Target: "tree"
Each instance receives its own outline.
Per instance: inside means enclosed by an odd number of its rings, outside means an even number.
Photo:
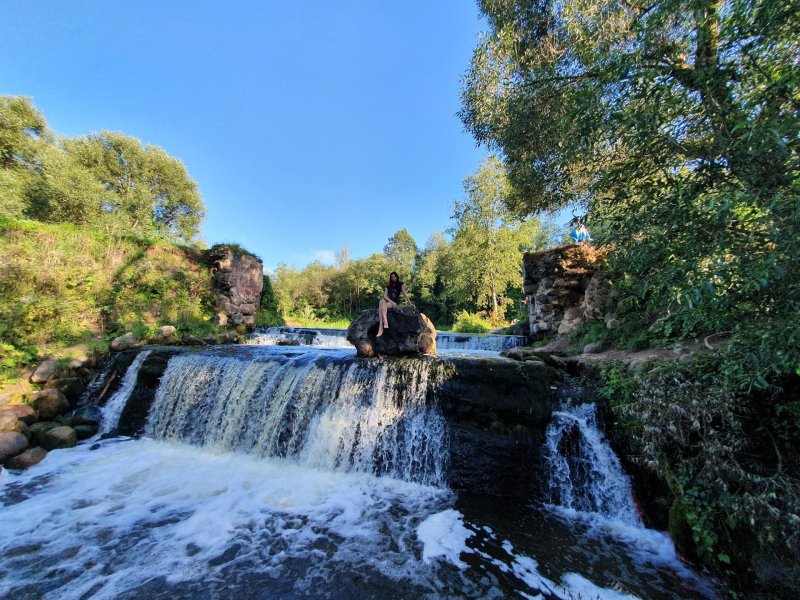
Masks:
[[[465,199],[455,203],[453,217],[456,224],[453,230],[454,236],[451,251],[456,257],[449,263],[459,265],[451,271],[453,284],[479,305],[490,305],[493,319],[501,320],[501,310],[506,303],[505,290],[510,286],[519,286],[521,279],[521,262],[520,245],[529,248],[543,248],[549,240],[549,234],[537,219],[524,221],[510,212],[505,203],[511,190],[503,165],[496,157],[492,156],[483,161],[476,172],[464,180]]]
[[[33,168],[38,152],[39,143],[46,134],[48,130],[45,118],[33,105],[29,98],[14,96],[0,96],[0,168],[8,170],[14,168]]]
[[[167,154],[163,149],[153,146],[143,146],[139,140],[119,133],[103,132],[99,134],[65,141],[64,146],[67,153],[79,164],[89,170],[106,189],[112,192],[101,207],[104,212],[125,215],[133,232],[143,233],[159,233],[178,241],[189,242],[197,235],[205,210],[197,185],[189,176],[183,163]]]
[[[383,251],[389,266],[392,270],[397,271],[402,281],[409,281],[413,272],[418,250],[416,243],[413,238],[404,227],[391,236]]]

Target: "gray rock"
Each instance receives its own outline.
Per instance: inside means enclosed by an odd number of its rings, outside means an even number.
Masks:
[[[137,340],[132,332],[128,332],[114,339],[111,343],[111,350],[115,351],[119,351],[127,349],[132,347],[137,344]]]
[[[57,389],[46,389],[32,395],[31,400],[31,405],[37,412],[40,418],[46,420],[52,419],[65,412],[69,409],[69,403],[63,393]]]
[[[60,423],[48,421],[42,421],[44,422],[39,422],[32,425],[28,428],[30,442],[32,446],[41,446],[44,439],[45,434],[49,431],[61,425]]]
[[[356,347],[358,356],[367,357],[378,355],[431,354],[436,353],[436,331],[430,320],[411,305],[387,312],[389,326],[380,338],[375,338],[379,325],[378,309],[367,309],[348,327],[347,340]]]
[[[177,331],[176,327],[169,325],[165,325],[160,327],[158,331],[156,336],[156,340],[161,341],[165,341],[171,338]]]
[[[41,363],[30,377],[30,381],[33,383],[44,383],[49,379],[56,375],[58,368],[58,362],[54,359],[47,359]]]
[[[5,431],[0,433],[0,462],[4,462],[8,459],[13,457],[21,453],[28,448],[29,443],[27,438],[19,432]]]
[[[77,435],[75,430],[71,427],[63,425],[49,430],[44,435],[42,446],[47,450],[61,449],[74,447],[77,443]]]
[[[75,410],[69,414],[71,426],[86,425],[99,425],[102,421],[102,412],[97,406],[87,406]]]
[[[186,345],[205,345],[204,341],[192,335],[186,334],[182,336],[182,343]]]
[[[605,342],[594,342],[585,345],[583,349],[583,354],[594,354],[602,352],[605,348]]]
[[[29,448],[20,454],[6,461],[6,468],[13,469],[19,470],[26,469],[42,461],[46,457],[47,452],[44,448],[38,447]]]
[[[65,378],[51,379],[45,384],[44,389],[57,389],[63,393],[67,398],[78,398],[83,391],[85,387],[82,381],[76,377],[63,377]]]
[[[94,425],[86,424],[84,425],[75,425],[73,428],[76,434],[78,440],[82,440],[87,439],[95,435],[99,430],[99,425]]]

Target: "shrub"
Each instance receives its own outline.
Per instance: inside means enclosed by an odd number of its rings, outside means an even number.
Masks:
[[[492,323],[488,320],[476,314],[463,310],[457,313],[451,331],[462,333],[488,333],[492,328]]]

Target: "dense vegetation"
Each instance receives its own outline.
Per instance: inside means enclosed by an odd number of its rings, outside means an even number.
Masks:
[[[62,138],[50,131],[43,116],[26,98],[2,96],[0,100],[0,383],[16,375],[20,367],[66,347],[80,345],[86,350],[107,348],[107,339],[129,330],[144,338],[162,324],[176,325],[182,332],[202,335],[214,329],[210,271],[199,262],[199,250],[175,242],[193,242],[204,212],[201,196],[182,163],[158,149],[121,134],[105,132],[73,139]]]
[[[396,232],[388,241],[383,251],[362,259],[352,260],[347,247],[340,249],[334,267],[315,262],[301,270],[280,265],[274,275],[274,286],[279,312],[284,318],[306,324],[320,320],[346,323],[364,309],[377,307],[391,271],[397,271],[404,282],[413,302],[439,327],[456,324],[458,330],[484,331],[523,316],[521,308],[521,250],[544,248],[553,239],[553,230],[537,219],[523,219],[508,210],[504,202],[510,191],[504,168],[498,159],[492,157],[483,162],[474,174],[464,180],[464,198],[454,204],[453,226],[447,233],[434,233],[422,249],[405,229]]]
[[[620,346],[637,347],[714,334],[731,336],[726,349],[702,361],[655,369],[637,377],[620,371],[608,376],[616,413],[627,431],[632,453],[664,477],[676,499],[674,512],[685,516],[698,554],[707,562],[746,585],[756,573],[762,583],[791,597],[800,579],[800,401],[798,395],[800,363],[800,188],[798,151],[800,127],[800,4],[767,0],[663,0],[636,2],[483,0],[479,3],[492,28],[476,50],[464,83],[462,120],[476,138],[502,154],[510,179],[509,206],[521,215],[567,206],[583,206],[596,240],[614,247],[606,265],[613,287],[619,328],[602,334]]]

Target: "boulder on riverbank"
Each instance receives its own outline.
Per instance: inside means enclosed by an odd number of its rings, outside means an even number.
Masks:
[[[356,347],[358,356],[363,357],[372,357],[378,355],[436,354],[436,331],[431,321],[412,305],[388,311],[388,326],[380,338],[376,337],[379,326],[378,309],[367,309],[348,327],[347,340]]]

